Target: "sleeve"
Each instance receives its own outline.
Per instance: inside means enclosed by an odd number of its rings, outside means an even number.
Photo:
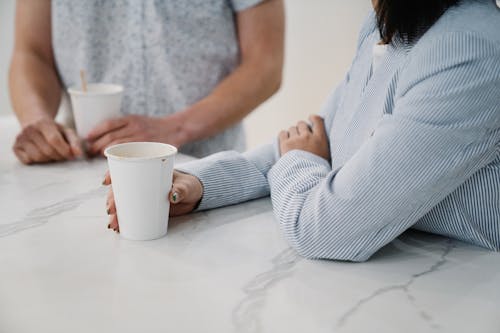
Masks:
[[[204,189],[203,196],[197,210],[205,210],[240,203],[269,195],[269,187],[267,176],[269,171],[280,157],[278,142],[276,137],[273,142],[241,154],[234,151],[226,151],[214,154],[202,159],[182,164],[177,167],[178,170],[195,176],[202,182]],[[325,125],[328,132],[331,128],[335,113],[344,89],[346,80],[344,80],[329,96],[320,113],[325,119]]]
[[[323,160],[303,151],[290,151],[273,166],[268,175],[274,212],[290,244],[304,257],[356,261],[365,261],[375,252],[414,224],[424,215],[478,170],[494,160],[500,146],[500,95],[500,51],[498,45],[469,34],[452,34],[436,39],[426,47],[417,50],[401,77],[393,114],[384,117],[375,132],[341,168],[334,170]]]
[[[260,146],[260,147],[242,154],[235,151],[226,151],[214,154],[204,158],[183,164],[176,168],[180,171],[191,174],[197,177],[203,185],[203,196],[197,210],[205,210],[239,203],[262,197],[269,195],[269,188],[267,180],[267,174],[270,169],[277,159],[277,143]]]
[[[228,151],[217,153],[202,159],[186,163],[177,167],[178,170],[195,176],[202,182],[204,189],[203,196],[197,210],[205,210],[239,203],[269,195],[268,173],[280,157],[278,142],[276,137],[272,143],[241,154],[234,151]],[[344,79],[332,92],[328,97],[319,114],[325,119],[325,126],[328,133],[332,127],[336,111],[340,103],[349,78],[349,71]],[[360,43],[366,38],[368,29],[364,27],[360,33]],[[366,21],[372,20],[370,15]]]
[[[234,12],[237,12],[245,10],[257,5],[267,0],[230,0],[231,5]]]

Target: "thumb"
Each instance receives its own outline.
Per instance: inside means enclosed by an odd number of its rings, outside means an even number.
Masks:
[[[182,184],[180,184],[174,183],[171,190],[169,194],[169,201],[174,205],[182,202],[186,196],[187,192],[187,191],[186,187]]]
[[[312,128],[313,134],[315,134],[321,136],[326,136],[326,131],[323,118],[317,115],[311,115],[309,118],[312,124]]]
[[[69,144],[71,148],[71,150],[74,156],[79,157],[77,156],[82,156],[83,154],[82,146],[80,140],[73,129],[61,126],[61,128],[63,132],[65,137]]]

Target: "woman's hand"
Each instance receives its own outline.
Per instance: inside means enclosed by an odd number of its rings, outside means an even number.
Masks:
[[[328,161],[330,160],[329,140],[325,128],[323,118],[317,115],[311,115],[309,118],[313,126],[309,126],[306,122],[302,121],[298,122],[296,126],[290,127],[288,131],[284,130],[280,132],[279,137],[280,154],[283,156],[288,152],[295,149],[306,151],[323,158]]]
[[[159,118],[137,115],[130,115],[119,118],[106,121],[98,125],[91,131],[87,137],[89,154],[93,155],[102,154],[107,147],[116,144],[128,142],[139,142],[139,141],[168,143],[178,147],[186,143],[186,138],[183,129],[183,122],[181,114],[176,114],[163,118]]]
[[[202,198],[203,192],[203,186],[197,177],[189,174],[179,172],[174,170],[173,177],[173,183],[171,191],[166,199],[170,201],[170,216],[174,216],[186,214],[194,210]],[[108,228],[113,230],[119,233],[119,223],[116,212],[116,207],[112,188],[110,188],[108,192],[106,205],[109,218]],[[111,185],[111,180],[109,171],[107,171],[103,183],[105,185]]]
[[[199,179],[192,175],[174,170],[173,177],[173,183],[172,188],[169,194],[169,200],[171,204],[170,209],[170,216],[174,216],[183,215],[191,212],[197,207],[203,196],[203,186]]]
[[[13,151],[21,162],[25,164],[41,163],[73,159],[83,155],[80,141],[75,132],[71,129],[63,126],[57,123],[50,117],[43,117],[23,127],[21,133],[17,136],[13,147]]]

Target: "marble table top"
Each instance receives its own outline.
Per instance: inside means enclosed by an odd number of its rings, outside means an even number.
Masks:
[[[367,263],[351,263],[307,260],[300,257],[286,243],[273,216],[270,202],[268,198],[230,207],[171,219],[167,237],[153,241],[126,241],[106,228],[105,197],[106,189],[100,185],[107,163],[102,159],[23,167],[10,152],[17,128],[14,118],[0,118],[0,333],[38,332],[303,332],[500,332],[500,254],[433,235],[410,231],[384,248]],[[179,163],[188,158],[180,156]]]

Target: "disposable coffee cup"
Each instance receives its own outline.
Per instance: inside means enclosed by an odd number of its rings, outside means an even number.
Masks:
[[[177,150],[173,145],[151,142],[130,142],[111,146],[104,150],[104,154],[107,158],[111,178],[121,237],[131,240],[150,240],[163,237],[167,233],[169,212],[169,202],[168,195],[172,186],[174,160]]]
[[[89,132],[99,124],[107,120],[120,117],[121,115],[120,111],[123,93],[123,87],[120,85],[99,83],[88,84],[86,93],[78,87],[72,87],[68,89],[71,101],[72,109],[77,132],[80,138],[84,139],[88,136]]]

